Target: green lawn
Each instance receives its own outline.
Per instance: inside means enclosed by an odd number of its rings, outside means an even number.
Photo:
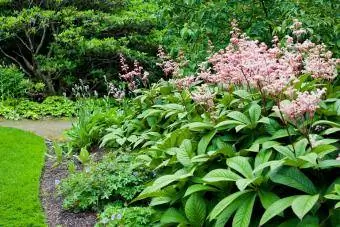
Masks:
[[[22,131],[17,129],[7,128],[0,127],[0,227],[14,226],[16,227],[25,226],[46,226],[44,216],[39,197],[39,180],[44,161],[45,144],[43,139],[31,133]]]

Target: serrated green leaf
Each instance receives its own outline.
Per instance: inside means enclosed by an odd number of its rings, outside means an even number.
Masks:
[[[260,175],[263,169],[267,167],[270,167],[272,170],[279,167],[283,165],[284,161],[285,160],[272,160],[274,161],[269,161],[261,164],[258,166],[253,170],[253,174],[258,175]]]
[[[151,202],[150,202],[149,206],[154,206],[168,203],[172,201],[172,199],[173,198],[164,196],[162,197],[156,197],[152,198]]]
[[[328,125],[336,128],[340,128],[340,124],[339,123],[331,122],[333,121],[324,120],[320,120],[315,122],[312,124],[313,127],[317,125],[323,124],[324,125]]]
[[[235,156],[237,157],[234,157],[227,159],[227,166],[228,166],[233,169],[240,173],[245,177],[249,179],[253,178],[253,175],[251,166],[248,160],[248,158],[240,156]]]
[[[236,185],[239,190],[242,191],[250,184],[255,180],[257,179],[255,178],[253,179],[239,179],[236,181]]]
[[[191,158],[187,152],[183,149],[178,149],[177,155],[176,156],[178,161],[185,167],[190,167],[192,165],[191,160]]]
[[[215,188],[207,185],[199,184],[194,184],[196,185],[192,185],[188,187],[185,193],[184,197],[188,196],[196,192],[207,191],[219,191]]]
[[[273,146],[274,149],[279,152],[286,157],[291,158],[289,159],[294,160],[296,159],[294,154],[292,150],[288,147],[285,147],[280,145],[277,145]]]
[[[238,111],[233,111],[231,112],[227,115],[228,117],[240,122],[246,125],[250,125],[251,123],[247,116],[244,114]]]
[[[310,179],[306,176],[298,169],[294,167],[282,167],[278,169],[277,169],[270,174],[270,178],[273,182],[291,187],[292,187],[305,192],[309,194],[314,194],[318,193],[316,188]]]
[[[268,150],[263,150],[261,151],[256,155],[254,164],[254,168],[255,168],[261,164],[268,162],[272,154],[272,151]]]
[[[209,219],[212,220],[214,219],[225,209],[236,199],[240,196],[242,195],[251,192],[248,190],[244,190],[246,191],[242,191],[236,192],[228,196],[219,202],[213,209],[210,213],[209,215]]]
[[[184,214],[177,210],[178,209],[173,208],[169,208],[162,216],[160,220],[161,224],[168,224],[175,223],[184,224],[188,224],[188,220],[185,218]]]
[[[311,210],[318,200],[319,196],[317,193],[317,195],[310,196],[312,195],[305,195],[299,196],[293,201],[292,205],[292,209],[295,214],[301,219]]]
[[[295,149],[295,153],[296,157],[298,157],[305,154],[306,152],[306,148],[308,143],[307,138],[306,140],[305,138],[300,140],[294,144]]]
[[[226,222],[227,223],[231,216],[243,203],[244,196],[240,196],[240,197],[236,199],[216,218],[216,221],[214,227],[225,227]]]
[[[261,107],[257,104],[253,104],[249,109],[248,113],[249,111],[250,120],[253,125],[255,125],[259,119],[261,115]]]
[[[332,152],[337,150],[337,147],[334,146],[330,144],[322,144],[318,146],[317,146],[312,149],[312,152],[317,153],[320,158],[322,158],[326,155]]]
[[[232,226],[235,227],[248,227],[250,223],[253,209],[256,197],[256,196],[255,192],[254,195],[243,201],[242,205],[238,208],[233,219]]]
[[[184,150],[190,155],[194,152],[193,151],[192,142],[188,139],[184,139],[186,140],[183,140],[180,146],[180,148]]]
[[[265,209],[268,209],[272,204],[280,199],[281,198],[274,193],[269,191],[260,190],[258,194],[262,205]]]
[[[340,128],[337,128],[333,127],[328,129],[327,129],[320,133],[320,135],[329,135],[337,132],[340,131]]]
[[[263,225],[275,216],[279,214],[289,207],[298,196],[290,196],[292,197],[287,197],[279,200],[275,202],[267,208],[262,217],[260,221],[260,225]]]
[[[193,193],[187,201],[185,205],[185,213],[190,222],[193,226],[203,226],[204,223],[206,218],[206,207],[205,200],[197,193]]]
[[[318,155],[315,153],[308,153],[308,154],[300,156],[298,158],[308,162],[314,165],[318,164],[316,162],[317,157],[318,159]]]
[[[206,152],[206,150],[210,142],[215,135],[216,134],[216,130],[214,130],[212,131],[207,134],[203,136],[199,142],[197,150],[197,152],[200,156],[200,154],[205,154]]]
[[[241,177],[232,171],[228,169],[214,169],[204,176],[203,179],[206,182],[210,182],[210,183],[214,182],[225,181],[235,181],[239,179]]]
[[[214,128],[214,127],[215,126],[210,123],[198,122],[195,122],[187,124],[181,127],[184,128],[188,128],[189,130],[194,131],[200,132],[206,130],[210,130]]]
[[[235,126],[243,124],[244,123],[234,120],[227,120],[223,121],[219,123],[215,126],[215,129],[219,131],[221,130],[225,130],[226,129],[235,127]]]
[[[338,160],[323,160],[325,161],[321,161],[318,163],[318,167],[322,169],[324,169],[336,167],[340,167],[340,161]]]
[[[334,207],[336,209],[340,208],[340,202],[337,202]]]

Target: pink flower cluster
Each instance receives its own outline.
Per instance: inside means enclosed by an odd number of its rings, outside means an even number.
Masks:
[[[302,28],[302,23],[296,19],[293,20],[293,24],[290,28],[292,29],[293,36],[294,35],[298,38],[305,34],[307,34],[307,33],[306,29]]]
[[[162,61],[161,63],[157,63],[157,65],[161,67],[164,73],[165,77],[176,76],[178,75],[179,69],[179,64],[171,59],[170,56],[166,55],[161,45],[158,49],[158,53],[157,55]]]
[[[209,88],[207,84],[204,84],[199,87],[197,87],[197,90],[191,94],[193,101],[208,108],[208,109],[212,109],[214,106],[214,99],[216,94],[212,93]]]
[[[190,77],[179,78],[181,79],[176,79],[173,81],[177,88],[180,90],[186,89],[191,87],[196,81],[196,77],[192,76],[188,76]]]
[[[198,76],[199,78],[208,83],[220,83],[228,85],[234,84],[247,86],[248,88],[254,87],[265,93],[272,95],[278,95],[284,90],[303,73],[309,73],[315,78],[330,79],[334,79],[337,73],[336,68],[337,60],[332,58],[331,53],[326,51],[323,45],[316,45],[307,39],[303,43],[295,42],[292,37],[287,36],[286,46],[282,46],[278,44],[279,41],[277,37],[273,37],[273,43],[272,47],[268,47],[265,43],[261,43],[256,40],[252,40],[244,34],[241,34],[236,21],[233,20],[230,43],[226,48],[211,56],[207,61],[212,64],[212,69],[202,69]],[[293,26],[293,34],[297,36],[302,34],[306,31],[300,27],[303,25],[295,19]]]
[[[285,116],[289,119],[295,121],[302,118],[308,114],[309,117],[313,117],[316,111],[321,100],[322,95],[327,91],[324,89],[317,89],[316,91],[308,92],[300,92],[296,93],[298,94],[297,98],[289,103],[280,103],[280,109]]]
[[[120,63],[122,74],[120,74],[120,77],[125,80],[128,84],[128,88],[132,91],[136,89],[137,87],[136,81],[140,80],[144,86],[147,86],[148,81],[148,77],[149,73],[146,71],[143,72],[143,67],[136,61],[134,61],[134,67],[131,71],[130,69],[126,62],[126,60],[122,54],[120,54]]]

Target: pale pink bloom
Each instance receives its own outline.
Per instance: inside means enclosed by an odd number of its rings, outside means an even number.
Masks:
[[[275,96],[285,91],[291,94],[291,90],[287,88],[304,73],[309,73],[315,78],[334,79],[336,75],[336,59],[332,59],[330,52],[325,51],[324,45],[316,45],[309,40],[306,40],[302,43],[294,42],[294,38],[287,36],[286,46],[282,47],[279,45],[279,41],[277,37],[273,37],[273,47],[268,47],[267,45],[256,40],[252,40],[244,34],[241,34],[236,21],[232,21],[232,27],[230,43],[225,49],[219,51],[210,57],[207,61],[212,65],[212,69],[201,69],[197,77],[208,83],[214,83],[227,85],[240,85],[259,89],[267,94]],[[301,29],[302,24],[295,19],[292,29]]]
[[[283,102],[285,103],[280,103],[280,108],[283,114],[289,119],[295,121],[305,116],[307,113],[309,117],[313,117],[316,111],[321,100],[322,95],[325,93],[325,89],[317,89],[316,91],[308,92],[297,92],[298,95],[297,98],[289,103]]]
[[[189,76],[191,77],[185,77],[180,79],[176,79],[174,80],[174,84],[176,85],[179,90],[187,89],[191,87],[196,80],[197,79],[193,76]]]
[[[212,109],[214,106],[214,102],[215,94],[211,92],[208,86],[209,85],[204,84],[199,87],[197,87],[197,90],[191,94],[192,99],[198,104],[202,105],[208,108],[208,109]]]
[[[171,59],[170,56],[166,55],[164,50],[161,45],[158,49],[158,52],[157,56],[163,61],[161,63],[157,63],[157,65],[161,67],[164,73],[165,77],[176,76],[178,75],[179,71],[179,64]]]
[[[139,63],[138,61],[134,61],[134,67],[131,71],[128,65],[126,64],[126,60],[122,54],[120,54],[120,61],[121,69],[122,73],[119,74],[121,78],[127,82],[129,90],[133,91],[134,90],[137,88],[136,80],[138,80],[142,82],[144,86],[146,86],[148,81],[148,77],[149,73],[146,71],[143,72],[143,68]]]

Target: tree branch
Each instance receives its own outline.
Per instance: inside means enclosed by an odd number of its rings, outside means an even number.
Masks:
[[[20,52],[22,54],[20,54],[16,52],[13,53],[15,53],[22,58],[26,66],[29,70],[34,71],[34,68],[32,64],[25,58],[21,52],[21,49]]]
[[[31,52],[33,52],[33,50],[26,44],[28,43],[25,43],[23,39],[19,38],[21,37],[17,35],[16,36],[27,49]]]
[[[19,65],[20,69],[22,69],[26,74],[30,76],[31,75],[23,66],[17,59],[12,56],[11,56],[8,54],[0,47],[0,50],[5,56],[13,61]]]
[[[38,54],[43,45],[44,41],[45,41],[47,28],[48,27],[44,26],[43,34],[39,44],[35,52],[35,54]]]
[[[29,41],[30,47],[33,53],[34,48],[32,40],[27,31],[25,31],[25,34],[27,38]]]

